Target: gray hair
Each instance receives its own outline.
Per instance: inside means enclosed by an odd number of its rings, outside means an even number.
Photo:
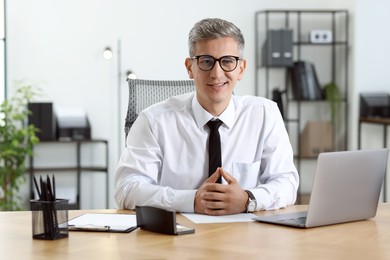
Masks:
[[[241,31],[237,26],[230,22],[217,18],[206,18],[196,23],[189,33],[188,43],[189,49],[189,54],[192,58],[195,54],[195,44],[202,40],[209,40],[216,39],[224,37],[232,37],[237,43],[240,57],[242,58],[244,51],[245,43],[243,35]]]

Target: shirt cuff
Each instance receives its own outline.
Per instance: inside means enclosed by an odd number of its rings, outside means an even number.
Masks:
[[[284,201],[281,201],[281,198],[280,198],[273,202],[271,199],[271,195],[269,193],[266,189],[258,188],[250,190],[255,198],[256,198],[256,210],[268,210],[280,208],[286,206]]]
[[[176,190],[175,192],[175,196],[173,202],[173,208],[180,212],[194,213],[194,203],[195,195],[197,190]]]

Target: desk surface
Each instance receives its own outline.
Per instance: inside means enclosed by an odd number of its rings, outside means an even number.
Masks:
[[[255,259],[380,259],[390,259],[390,204],[380,204],[376,218],[369,220],[309,229],[298,229],[254,222],[217,224],[194,224],[181,215],[176,216],[179,222],[196,228],[195,234],[178,236],[158,234],[138,229],[130,233],[71,232],[68,238],[51,241],[33,240],[31,226],[31,212],[0,212],[0,259],[140,259]],[[307,206],[293,206],[278,211],[258,212],[257,215],[272,214],[305,210]],[[69,217],[72,218],[86,212],[110,212],[127,213],[127,211],[103,210],[77,211],[69,211]]]

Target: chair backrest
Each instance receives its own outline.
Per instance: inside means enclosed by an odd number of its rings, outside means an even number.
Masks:
[[[140,112],[144,109],[156,103],[167,99],[174,96],[194,91],[195,88],[193,80],[154,80],[132,79],[128,79],[129,93],[129,100],[127,113],[125,121],[125,127],[124,127],[126,138],[130,129]]]

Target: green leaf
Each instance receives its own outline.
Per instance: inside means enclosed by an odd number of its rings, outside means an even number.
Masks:
[[[33,156],[32,146],[40,141],[36,134],[40,130],[32,125],[26,124],[29,112],[27,104],[38,95],[39,91],[30,84],[26,84],[23,82],[19,82],[15,92],[14,96],[9,99],[4,100],[0,105],[0,186],[4,195],[0,200],[0,210],[21,210],[21,197],[17,194],[21,185],[25,182],[26,168],[25,159],[29,156]]]

